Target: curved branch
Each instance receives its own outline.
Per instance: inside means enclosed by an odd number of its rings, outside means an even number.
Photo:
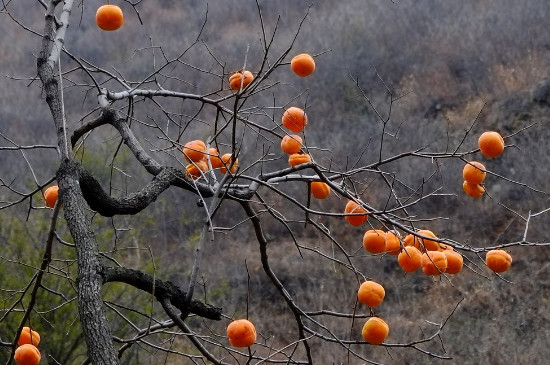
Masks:
[[[182,291],[178,286],[169,281],[163,281],[155,278],[141,271],[120,267],[103,267],[100,274],[104,283],[115,282],[121,282],[154,295],[157,300],[162,303],[165,300],[169,300],[171,304],[184,313],[192,313],[204,318],[215,320],[221,320],[222,309],[201,302],[196,300],[192,300],[186,306],[186,292]]]

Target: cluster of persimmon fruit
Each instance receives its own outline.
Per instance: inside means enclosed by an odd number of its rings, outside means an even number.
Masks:
[[[239,319],[231,322],[228,326],[226,332],[231,345],[235,347],[249,347],[253,345],[256,340],[257,335],[256,330],[252,322],[247,319]],[[289,160],[289,165],[294,166],[305,163],[311,162],[311,157],[307,154],[301,152],[303,139],[298,135],[293,135],[286,135],[282,138],[281,145],[282,151],[290,155]],[[303,110],[297,107],[290,107],[283,113],[282,122],[283,126],[295,133],[301,133],[308,122],[307,116]],[[294,73],[301,77],[307,76],[314,72],[315,68],[315,63],[313,57],[308,54],[301,54],[294,57],[291,62],[291,68]],[[232,90],[241,91],[249,85],[254,79],[253,75],[250,71],[244,70],[232,74],[229,79],[229,84]],[[330,188],[327,184],[320,182],[312,182],[312,194],[319,199],[324,199],[330,194]],[[202,144],[192,146],[193,149],[186,151],[184,147],[184,155],[190,156],[188,152],[197,153],[197,159],[200,154],[204,155]],[[222,161],[229,166],[231,154],[220,157]],[[210,149],[208,153],[212,163],[212,156],[217,157],[217,152]],[[211,167],[215,168],[213,162]],[[323,185],[315,185],[317,183]],[[323,193],[319,193],[322,189]]]
[[[219,169],[220,172],[224,174],[229,170],[231,174],[235,174],[238,168],[238,158],[233,163],[232,154],[228,153],[220,156],[218,150],[214,147],[209,148],[208,151],[205,143],[200,140],[193,140],[185,144],[182,150],[184,158],[189,163],[186,167],[186,173],[194,179],[200,178],[201,174],[210,171],[209,165],[214,169]]]
[[[485,179],[487,171],[484,165],[477,161],[471,161],[466,163],[463,169],[463,179],[464,177],[463,188],[464,192],[469,196],[475,198],[481,197],[485,192],[484,186],[482,185]],[[482,155],[488,158],[495,158],[499,156],[503,153],[505,145],[502,137],[497,131],[487,131],[482,133],[478,140],[478,146]]]
[[[23,327],[17,343],[19,343],[14,355],[14,359],[18,365],[38,365],[41,359],[41,354],[37,347],[40,342],[40,337],[39,333],[35,331],[28,327]]]

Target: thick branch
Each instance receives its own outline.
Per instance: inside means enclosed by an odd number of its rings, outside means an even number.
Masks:
[[[103,283],[116,282],[122,282],[154,295],[156,299],[160,302],[167,299],[177,308],[183,313],[192,313],[205,318],[213,320],[221,320],[222,309],[201,302],[196,300],[191,300],[188,306],[185,305],[186,292],[181,290],[178,286],[169,281],[162,281],[140,271],[126,268],[116,267],[104,267],[101,273],[103,279]]]

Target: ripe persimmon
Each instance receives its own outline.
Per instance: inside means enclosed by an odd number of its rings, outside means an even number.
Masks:
[[[445,272],[445,273],[452,274],[456,274],[460,272],[462,270],[463,266],[463,258],[461,254],[455,251],[451,250],[443,250],[442,253],[446,256],[447,260],[447,268]]]
[[[448,266],[447,259],[446,255],[439,251],[426,251],[422,256],[421,262],[422,266],[422,270],[424,274],[432,276],[433,275],[439,275],[445,272]]]
[[[196,179],[200,177],[202,172],[208,171],[208,166],[205,160],[201,160],[187,165],[186,167],[186,171],[189,176],[194,179]]]
[[[28,327],[23,327],[20,336],[18,340],[18,345],[29,344],[36,346],[40,343],[40,337],[39,333],[33,330],[32,330]]]
[[[478,141],[478,145],[482,154],[486,157],[491,158],[497,157],[503,153],[505,144],[504,140],[501,135],[497,132],[493,131],[486,131],[479,137]]]
[[[405,246],[413,246],[417,248],[420,252],[431,251],[437,251],[440,247],[439,242],[428,239],[415,236],[415,235],[410,234],[405,237],[404,242]],[[437,238],[433,232],[429,230],[418,230],[417,234],[428,237]]]
[[[412,246],[405,246],[399,254],[398,257],[398,263],[404,271],[410,273],[415,271],[422,266],[422,254],[416,247]]]
[[[188,142],[184,145],[183,152],[184,159],[189,162],[193,161],[194,162],[200,161],[206,158],[206,146],[204,142],[200,140],[194,140]]]
[[[365,281],[360,287],[357,294],[358,300],[362,303],[372,308],[379,306],[383,300],[385,296],[385,290],[382,285],[373,281]]]
[[[295,166],[302,164],[311,162],[311,156],[308,154],[300,153],[290,154],[288,161],[290,166],[294,167]]]
[[[301,77],[305,77],[313,73],[315,69],[315,62],[312,56],[308,54],[300,54],[293,57],[291,61],[291,68],[295,74]]]
[[[49,187],[45,190],[44,195],[44,199],[47,207],[53,208],[58,198],[58,195],[59,187],[56,185]]]
[[[330,186],[327,184],[323,182],[319,181],[312,181],[310,187],[311,193],[315,198],[320,199],[326,199],[329,195],[331,191]]]
[[[375,254],[384,252],[386,248],[386,233],[381,230],[369,230],[364,233],[363,239],[363,246],[365,250],[371,253]]]
[[[291,155],[299,152],[302,146],[302,139],[300,136],[296,135],[285,135],[282,140],[281,143],[281,150],[285,153]]]
[[[96,13],[96,22],[99,28],[106,31],[113,31],[118,29],[123,23],[123,14],[121,8],[115,5],[106,4],[99,7]]]
[[[365,340],[367,342],[374,345],[378,345],[384,342],[389,332],[389,327],[385,321],[378,317],[370,317],[366,322],[362,329],[362,336]]]
[[[246,88],[246,86],[252,82],[254,78],[253,74],[249,71],[244,70],[246,71],[242,72],[237,72],[231,75],[229,79],[229,84],[232,90],[240,90],[241,88],[241,82],[242,84],[242,89]]]
[[[223,174],[227,173],[227,169],[228,169],[232,162],[232,155],[229,153],[222,156],[221,155],[222,167],[221,165],[220,170]],[[238,166],[238,159],[236,159],[233,165],[230,170],[231,174],[235,174],[237,170]]]
[[[484,165],[479,162],[475,161],[471,161],[466,164],[463,169],[463,176],[464,180],[473,185],[477,184],[481,184],[484,180],[486,176],[486,170]]]
[[[387,233],[386,231],[386,247],[385,252],[389,254],[390,255],[399,255],[401,249],[401,245],[398,237],[392,231],[388,231]]]
[[[210,159],[210,163],[213,169],[217,169],[223,166],[223,164],[218,151],[216,148],[209,148],[208,153],[208,158]]]
[[[227,330],[227,335],[232,346],[237,347],[249,347],[253,345],[257,337],[256,330],[252,322],[248,320],[244,319],[240,319],[232,322],[228,325]]]
[[[467,195],[474,198],[478,198],[482,196],[485,192],[485,188],[482,186],[478,184],[472,184],[467,181],[463,181],[463,189],[466,194]]]
[[[495,249],[497,250],[492,250],[487,252],[486,257],[486,263],[489,268],[493,271],[497,273],[501,273],[507,271],[510,267],[512,263],[512,258],[510,254],[506,251],[499,249]]]
[[[353,215],[346,215],[345,218],[347,222],[353,226],[360,226],[366,222],[368,218],[367,210],[352,200],[349,200],[345,207],[344,214],[355,214]]]
[[[302,109],[295,107],[289,107],[283,114],[282,118],[282,122],[283,126],[295,133],[301,132],[308,123],[308,119],[306,113]]]
[[[18,365],[36,365],[40,363],[41,357],[40,351],[32,344],[23,344],[17,348],[14,355],[14,359]]]

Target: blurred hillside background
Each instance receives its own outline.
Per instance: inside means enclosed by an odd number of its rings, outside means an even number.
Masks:
[[[507,135],[537,123],[510,140],[514,145],[501,158],[488,161],[475,154],[491,171],[543,191],[550,191],[549,175],[550,133],[550,3],[546,0],[395,0],[316,0],[299,35],[293,53],[319,54],[315,74],[304,80],[280,70],[274,75],[281,84],[276,90],[278,99],[308,103],[308,144],[322,148],[330,145],[330,153],[318,151],[318,160],[343,165],[354,162],[372,137],[380,136],[381,124],[355,84],[356,79],[378,109],[387,114],[390,99],[377,73],[396,96],[408,94],[393,104],[388,132],[398,136],[387,140],[385,157],[425,146],[432,151],[456,145],[478,114],[482,112],[464,143],[464,151],[476,149],[478,135],[489,128]],[[491,274],[473,254],[463,273],[449,280],[403,274],[393,258],[364,256],[363,272],[386,286],[386,301],[376,313],[388,319],[391,343],[419,339],[431,326],[424,321],[441,322],[464,297],[442,335],[445,352],[454,359],[445,361],[429,358],[410,349],[361,348],[374,360],[390,364],[543,364],[550,358],[550,285],[549,248],[512,247],[514,262],[504,281]],[[510,208],[523,216],[549,207],[548,196],[491,175],[486,185],[489,196],[474,200],[462,194],[462,163],[446,161],[432,164],[406,161],[391,166],[408,186],[417,186],[434,173],[425,188],[441,187],[441,194],[412,207],[408,213],[424,218],[441,218],[425,224],[439,236],[480,247],[521,240],[525,225]],[[131,8],[122,2],[126,24],[114,34],[98,31],[93,18],[99,2],[84,2],[72,16],[66,44],[68,51],[98,66],[121,71],[133,81],[151,74],[153,59],[149,46],[161,46],[168,57],[175,57],[193,41],[204,20],[207,2],[196,0],[148,0],[138,6],[143,25]],[[152,270],[150,248],[154,255],[157,276],[183,283],[191,267],[191,258],[176,255],[184,246],[190,253],[198,239],[202,211],[194,195],[172,189],[139,216],[95,219],[103,251],[117,247],[116,259],[140,269]],[[205,262],[216,263],[202,270],[203,297],[229,314],[243,314],[247,293],[245,258],[251,274],[249,315],[260,332],[281,342],[294,338],[294,320],[261,270],[254,235],[247,225],[236,226],[205,252]],[[21,145],[55,144],[56,134],[37,80],[33,81],[40,38],[21,28],[5,14],[1,14],[0,68],[4,76],[0,82],[0,134],[0,146],[10,146],[8,138]],[[313,310],[328,309],[347,313],[353,305],[357,284],[352,276],[309,252],[302,259],[282,225],[265,220],[274,268],[300,304]],[[260,27],[254,0],[211,0],[202,40],[229,72],[241,68],[249,44],[248,69],[255,71],[261,63]],[[34,271],[20,262],[37,266],[50,212],[43,210],[28,211],[29,204],[0,211],[0,288],[20,288]],[[80,364],[85,357],[81,335],[75,323],[77,311],[73,301],[58,312],[44,312],[35,318],[35,327],[53,335],[40,346],[63,364]],[[23,159],[20,152],[0,151],[0,178],[20,191],[35,187],[29,163],[41,184],[54,176],[58,158],[55,151],[37,153],[29,150]],[[308,8],[310,0],[260,1],[267,31],[273,31],[278,14],[281,18],[274,50],[282,51]],[[108,187],[111,180],[110,160],[119,141],[109,129],[91,135],[80,158]],[[137,188],[149,178],[123,150],[114,164],[132,177],[120,174],[112,179],[114,195]],[[96,102],[94,93],[70,93],[72,80],[65,80],[68,123],[75,129]],[[11,16],[39,34],[43,25],[43,11],[30,0],[19,0],[8,5]],[[190,67],[180,77],[185,83],[174,83],[179,91],[202,93],[218,89],[220,80]],[[337,219],[320,219],[346,248],[360,250],[363,229],[352,229]],[[236,204],[228,203],[213,221],[218,227],[231,227],[245,217]],[[153,351],[135,349],[125,359],[130,363],[149,364],[176,363],[175,359],[156,358]],[[138,293],[108,285],[105,298],[126,299],[146,307],[151,302]],[[547,242],[549,218],[543,215],[531,221],[528,240]],[[184,58],[186,63],[207,69],[216,65],[204,47],[196,47]],[[298,241],[327,248],[332,244],[311,229],[295,225]],[[330,351],[314,347],[319,364],[347,363],[346,351]],[[334,197],[317,203],[318,208],[340,213],[344,202]],[[376,182],[365,193],[374,206],[383,205],[388,196],[377,195]],[[203,125],[190,125],[187,140],[207,137]],[[0,339],[10,339],[17,320],[0,325]],[[330,324],[349,337],[351,322],[347,320]],[[67,284],[51,276],[49,284],[55,290],[71,290]],[[378,158],[378,148],[369,148],[360,161],[367,162]],[[123,338],[125,323],[113,318],[116,334]],[[290,193],[306,196],[303,185],[289,186]],[[71,256],[72,248],[56,247],[58,257]],[[269,106],[273,97],[270,93],[253,101]],[[12,293],[0,291],[3,307],[7,306]],[[254,150],[254,140],[243,149],[243,157]],[[182,104],[182,112],[191,115],[194,109]],[[272,196],[281,211],[289,208]],[[42,310],[56,302],[49,296]],[[361,324],[355,323],[353,331],[359,337]],[[426,347],[441,352],[440,343]],[[34,205],[42,206],[41,197],[35,196]],[[0,200],[12,199],[4,190]],[[273,166],[286,166],[283,158]],[[220,333],[223,327],[209,323]],[[193,327],[206,326],[197,320]],[[0,351],[0,362],[7,354]]]

